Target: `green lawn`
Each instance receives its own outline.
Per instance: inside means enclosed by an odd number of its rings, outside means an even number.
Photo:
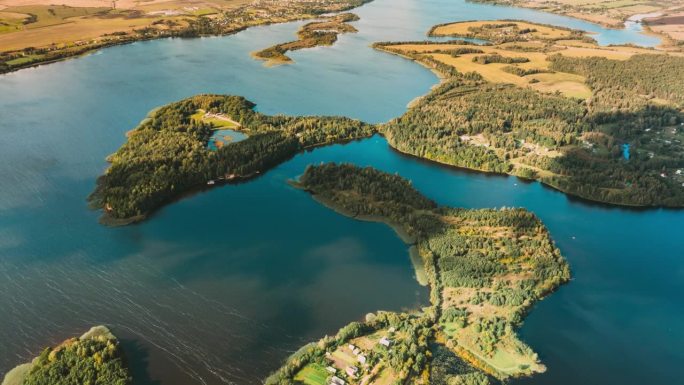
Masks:
[[[215,118],[209,118],[205,117],[205,111],[200,109],[195,114],[191,115],[191,119],[201,121],[205,123],[211,124],[214,128],[221,129],[232,129],[239,128],[239,125],[234,122],[223,119]]]
[[[318,364],[308,364],[302,369],[298,372],[294,379],[296,381],[308,385],[325,385],[328,376],[328,372],[326,370],[322,365]]]
[[[36,59],[41,57],[43,55],[26,55],[26,56],[7,61],[6,64],[10,66],[10,67],[15,66],[21,65],[32,61]]]

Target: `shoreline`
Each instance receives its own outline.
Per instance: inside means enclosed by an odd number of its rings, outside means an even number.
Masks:
[[[233,28],[228,30],[215,33],[197,34],[193,36],[184,36],[180,35],[184,30],[162,30],[158,36],[127,36],[122,39],[103,42],[88,46],[75,47],[74,51],[66,51],[62,53],[64,55],[57,58],[29,62],[15,66],[0,67],[0,75],[6,74],[29,68],[37,67],[80,57],[85,56],[106,48],[125,45],[137,42],[146,41],[161,40],[167,38],[175,38],[190,39],[206,37],[221,37],[230,36],[246,30],[253,27],[259,27],[317,19],[324,15],[338,15],[372,2],[374,0],[363,0],[360,4],[347,6],[333,11],[324,11],[320,14],[302,14],[291,19],[276,21],[268,20],[258,21],[253,24],[248,24]],[[0,54],[4,54],[23,51],[23,49],[15,49],[6,51],[0,51]],[[97,38],[105,37],[101,36]]]
[[[329,199],[322,197],[320,194],[308,189],[303,186],[296,180],[291,180],[287,183],[295,188],[309,193],[314,200],[323,206],[341,215],[360,221],[376,223],[382,223],[390,227],[396,234],[409,248],[414,247],[417,242],[416,238],[408,234],[399,223],[386,220],[383,216],[361,215],[348,210],[336,204]]]
[[[626,22],[630,21],[637,22],[636,20],[629,20],[636,16],[647,15],[655,13],[660,13],[662,17],[671,8],[666,8],[645,14],[641,13],[636,13],[629,16],[625,17],[620,21],[615,23],[611,23],[595,19],[584,13],[562,10],[557,11],[553,8],[538,7],[533,4],[527,4],[523,2],[508,2],[504,0],[467,0],[467,1],[481,4],[528,9],[571,18],[598,25],[604,28],[614,30],[623,30],[627,29]],[[678,50],[677,41],[673,39],[665,33],[656,32],[650,29],[648,23],[640,23],[642,26],[642,30],[638,32],[648,36],[658,37],[661,40],[659,44],[653,47],[659,47],[664,50],[673,49]]]

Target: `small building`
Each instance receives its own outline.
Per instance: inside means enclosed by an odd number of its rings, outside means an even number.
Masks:
[[[348,347],[351,351],[353,351],[358,348],[355,345],[351,344],[349,344]]]
[[[387,337],[383,337],[379,340],[379,344],[383,345],[384,346],[389,347],[391,344],[391,339],[390,341]]]
[[[396,330],[395,327],[391,327],[388,329],[389,333],[395,333]]]
[[[365,356],[361,354],[359,354],[357,358],[359,363],[364,364],[365,364],[367,360]]]
[[[337,372],[337,369],[331,366],[327,366],[329,367],[326,367],[326,370],[331,373],[334,374],[338,373]]]
[[[361,352],[362,351],[358,348],[354,348],[356,349],[352,349],[352,353],[355,355],[359,355]]]
[[[357,378],[358,368],[354,366],[348,366],[345,371],[346,371],[347,375],[353,378]]]
[[[333,376],[330,380],[329,384],[332,385],[346,385],[346,382],[342,379],[336,376]]]

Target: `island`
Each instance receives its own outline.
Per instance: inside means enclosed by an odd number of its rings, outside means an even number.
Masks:
[[[318,146],[369,137],[376,132],[372,125],[344,117],[308,117],[270,116],[253,111],[255,105],[242,97],[219,95],[198,95],[154,110],[134,129],[128,133],[127,142],[107,160],[112,164],[98,180],[96,188],[89,198],[91,206],[103,210],[102,222],[112,225],[128,224],[142,220],[161,206],[191,191],[254,177],[300,152]],[[242,140],[229,140],[238,135]]]
[[[357,32],[356,28],[347,23],[359,20],[357,15],[350,13],[344,13],[336,15],[324,17],[322,21],[317,21],[306,24],[300,28],[297,34],[298,40],[286,43],[278,44],[254,53],[253,56],[258,59],[266,61],[266,65],[274,65],[291,63],[292,59],[287,56],[285,52],[320,46],[329,46],[334,44],[337,40],[338,33],[346,33]]]
[[[316,200],[342,214],[361,220],[384,222],[402,234],[419,260],[418,275],[423,275],[430,290],[430,303],[422,309],[402,313],[381,311],[367,315],[363,321],[350,323],[333,336],[327,336],[298,350],[264,382],[269,385],[304,384],[308,385],[385,384],[491,384],[495,379],[502,380],[544,372],[545,368],[531,348],[519,339],[515,332],[533,305],[570,279],[570,270],[541,221],[528,210],[516,208],[486,209],[469,209],[442,207],[419,193],[408,180],[370,168],[360,168],[354,165],[329,163],[309,167],[292,185],[310,193]]]
[[[323,14],[345,11],[362,5],[371,0],[322,0],[318,1],[300,0],[283,1],[279,0],[209,0],[198,3],[176,2],[159,2],[116,0],[111,1],[85,0],[58,5],[50,0],[34,0],[29,2],[18,0],[6,0],[0,6],[0,74],[80,55],[102,48],[139,41],[171,37],[192,37],[233,34],[253,26],[319,18]]]
[[[428,32],[432,36],[455,39],[450,41],[383,42],[374,44],[377,49],[411,59],[437,72],[442,79],[441,84],[424,97],[415,102],[404,115],[379,127],[393,148],[404,153],[445,164],[482,171],[509,174],[536,180],[571,195],[593,201],[619,205],[684,207],[684,88],[684,57],[679,53],[671,53],[631,46],[600,47],[584,32],[552,26],[512,20],[459,22],[435,26]]]
[[[46,349],[30,363],[20,365],[13,369],[5,375],[2,385],[60,385],[85,384],[131,385],[132,378],[124,362],[119,342],[106,326],[95,326],[78,338],[71,338],[54,347]]]

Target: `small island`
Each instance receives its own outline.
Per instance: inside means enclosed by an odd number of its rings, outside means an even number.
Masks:
[[[384,42],[374,44],[377,49],[414,60],[438,73],[443,81],[431,93],[415,102],[405,114],[379,128],[392,147],[404,153],[446,164],[480,171],[509,174],[536,180],[568,194],[589,200],[618,205],[684,207],[684,113],[684,59],[683,55],[632,46],[599,46],[583,31],[513,20],[494,21],[471,21],[437,25],[430,30],[429,36],[454,37],[451,41]],[[486,43],[477,44],[471,39],[477,39]]]
[[[78,338],[71,338],[52,348],[47,348],[30,363],[20,365],[13,369],[5,375],[2,385],[60,385],[85,384],[131,385],[132,379],[122,357],[122,352],[117,339],[106,326],[95,326]]]
[[[268,66],[291,63],[293,60],[286,55],[286,52],[319,46],[329,46],[334,44],[337,40],[337,34],[357,32],[356,28],[347,23],[359,20],[357,15],[350,13],[344,13],[327,17],[320,21],[308,23],[301,27],[297,33],[298,40],[286,43],[278,44],[260,51],[253,53],[254,57],[261,60],[265,60]]]
[[[539,219],[527,210],[511,208],[472,210],[439,206],[422,195],[405,179],[370,168],[361,168],[351,165],[324,164],[309,167],[293,185],[310,193],[318,201],[342,214],[363,220],[381,221],[400,231],[418,255],[431,292],[429,306],[412,312],[400,313],[380,311],[366,316],[364,322],[354,322],[344,327],[334,336],[327,336],[303,347],[289,358],[284,365],[266,380],[268,385],[384,384],[407,383],[428,385],[455,384],[491,384],[496,379],[501,380],[544,372],[545,368],[531,348],[519,339],[515,332],[532,306],[571,278],[569,267]]]
[[[95,190],[89,198],[92,208],[103,209],[102,222],[111,225],[122,225],[140,221],[163,205],[191,191],[254,177],[277,165],[301,151],[318,146],[369,137],[376,132],[374,126],[350,118],[306,116],[298,117],[264,115],[254,111],[255,105],[242,97],[221,95],[198,95],[154,110],[134,129],[129,131],[126,143],[107,159],[112,164],[98,180]],[[227,136],[234,139],[239,135],[241,140],[225,140]]]

